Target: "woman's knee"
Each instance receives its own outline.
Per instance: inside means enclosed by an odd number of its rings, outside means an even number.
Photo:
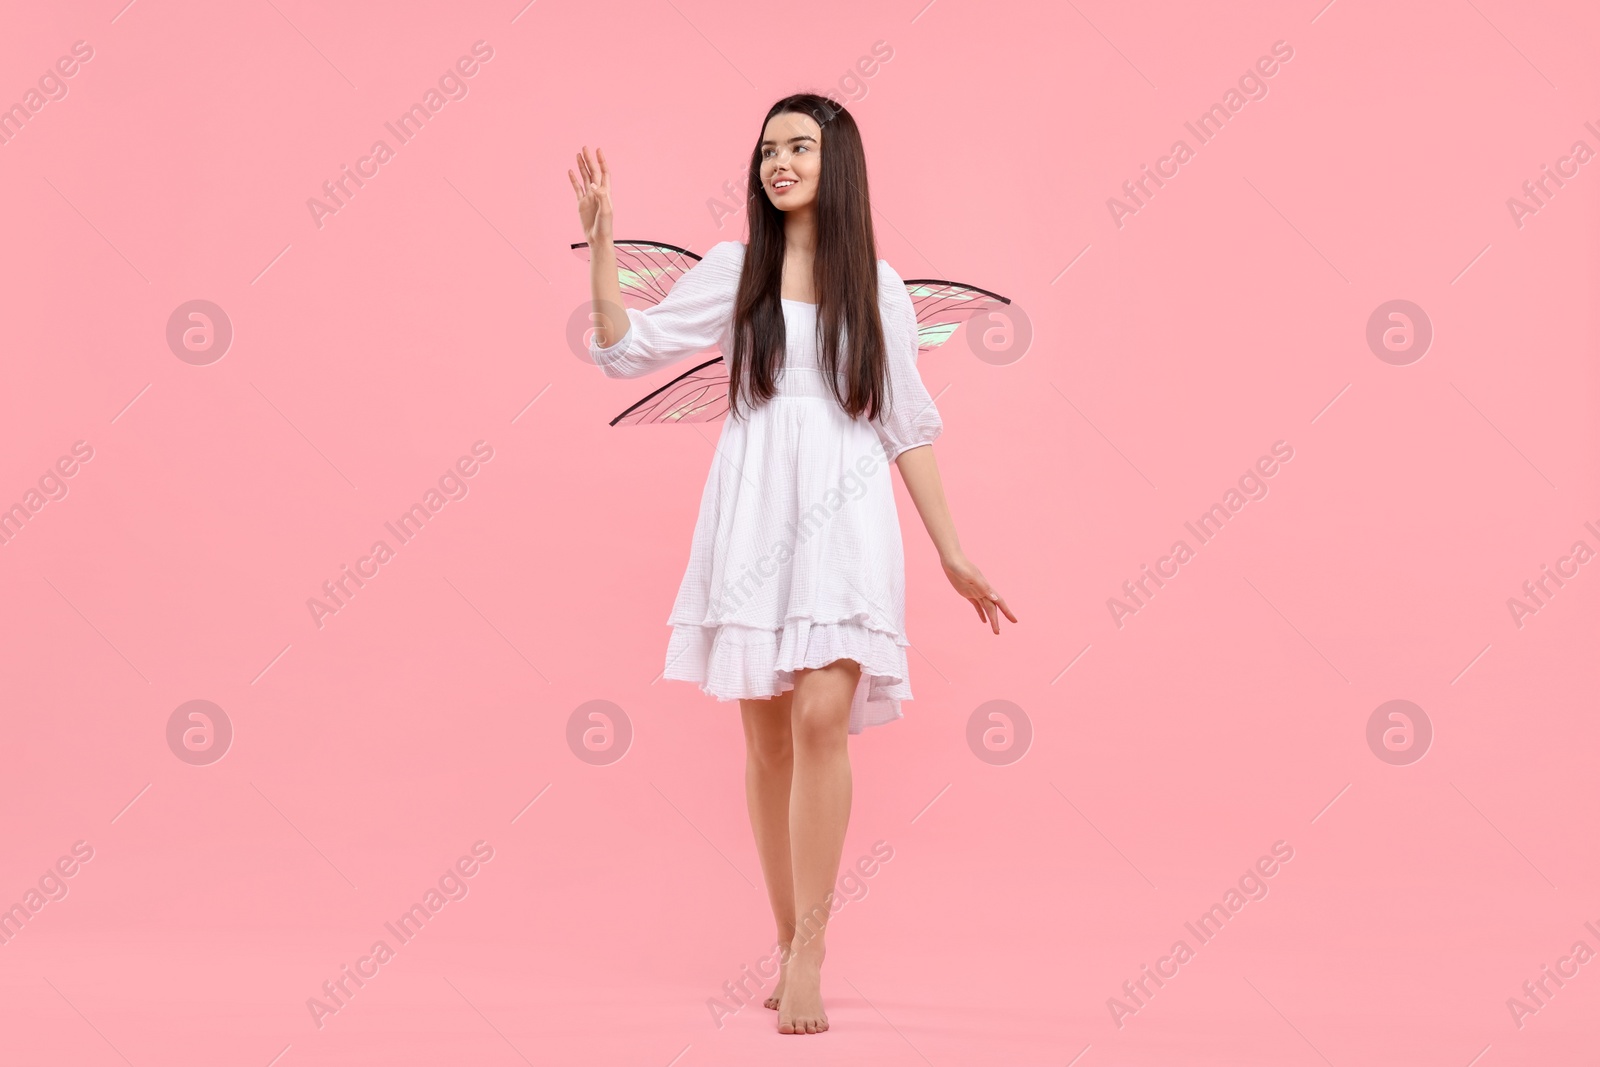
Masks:
[[[861,668],[852,660],[838,660],[824,668],[800,672],[796,680],[791,718],[795,745],[810,747],[842,745],[847,740],[849,716]]]
[[[849,706],[847,702],[842,708],[817,704],[803,705],[797,704],[793,719],[793,743],[796,748],[809,752],[841,747],[845,744],[848,736]]]
[[[756,706],[744,711],[744,722],[748,756],[763,767],[778,768],[792,761],[792,732],[790,724],[789,705],[787,692],[782,700],[747,702]]]

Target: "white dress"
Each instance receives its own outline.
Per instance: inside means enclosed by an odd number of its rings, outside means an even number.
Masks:
[[[850,734],[902,717],[901,701],[911,699],[906,649],[903,545],[890,473],[892,461],[909,448],[931,443],[943,431],[941,418],[916,369],[918,338],[915,311],[902,278],[883,260],[878,261],[878,289],[889,373],[889,403],[878,419],[849,418],[832,395],[819,362],[815,305],[782,299],[787,349],[775,397],[738,418],[725,416],[698,514],[686,572],[667,622],[672,627],[663,678],[696,682],[704,692],[722,701],[770,697],[792,689],[794,672],[849,657],[863,666],[848,720]],[[659,305],[627,309],[629,331],[609,348],[591,342],[590,356],[609,378],[636,378],[716,346],[731,358],[733,307],[746,245],[724,240],[679,278]]]

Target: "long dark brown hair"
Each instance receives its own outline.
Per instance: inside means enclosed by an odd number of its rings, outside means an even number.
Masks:
[[[810,116],[821,128],[821,171],[816,200],[816,246],[813,269],[819,361],[843,410],[852,417],[876,417],[888,397],[884,336],[879,311],[877,261],[864,152],[859,130],[851,114],[836,102],[814,93],[785,96],[773,105],[761,123],[762,132],[773,115],[792,112]],[[785,356],[785,325],[781,303],[782,271],[785,248],[784,213],[772,203],[762,183],[760,131],[750,161],[746,211],[750,235],[733,316],[734,347],[730,360],[730,412],[737,417],[743,395],[755,406],[775,396],[777,375]],[[841,336],[848,340],[849,352],[840,355]]]

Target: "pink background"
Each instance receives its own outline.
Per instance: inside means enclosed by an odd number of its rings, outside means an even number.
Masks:
[[[1594,7],[1576,2],[1111,4],[721,3],[206,4],[13,4],[0,29],[0,104],[19,100],[80,39],[94,54],[0,151],[6,230],[0,504],[19,502],[78,440],[94,455],[0,552],[7,767],[0,777],[0,903],[19,901],[78,840],[94,854],[0,951],[0,1060],[21,1064],[1081,1064],[1554,1064],[1593,1054],[1600,962],[1589,962],[1519,1028],[1506,1002],[1600,925],[1594,696],[1600,565],[1591,561],[1519,629],[1506,602],[1581,539],[1596,550],[1594,243],[1600,162],[1591,161],[1520,228],[1506,202],[1600,125]],[[826,980],[832,1032],[789,1041],[757,1004],[715,1026],[706,1002],[768,950],[771,924],[745,814],[737,708],[657,677],[717,426],[609,428],[608,419],[669,376],[613,382],[576,359],[569,325],[589,291],[567,170],[581,144],[604,146],[614,169],[618,236],[706,249],[745,230],[711,208],[741,173],[769,103],[797,90],[832,91],[852,108],[868,144],[880,254],[905,276],[959,279],[1009,296],[1035,331],[1022,359],[985,363],[959,337],[920,365],[947,425],[936,450],[964,545],[1022,619],[994,638],[949,589],[902,485],[914,699],[903,720],[852,740],[856,793],[846,863],[885,840],[895,853],[834,922]],[[1295,450],[1255,500],[1120,629],[1105,604],[1280,439]],[[314,224],[306,203],[480,39],[494,56],[338,213]],[[480,439],[494,458],[321,629],[305,606]],[[479,840],[494,858],[322,1028],[306,1005]],[[1253,900],[1119,1028],[1107,1004],[1278,840],[1295,851]],[[219,304],[235,330],[223,359],[194,366],[168,348],[167,319],[194,298]],[[1423,359],[1393,366],[1367,346],[1368,317],[1396,298],[1421,306],[1435,334]],[[1423,708],[1435,735],[1422,760],[1394,766],[1367,746],[1368,718],[1395,698]],[[168,720],[191,699],[219,705],[235,733],[224,759],[191,766],[168,747]],[[568,717],[591,699],[620,706],[633,732],[624,759],[596,767],[568,747]],[[987,700],[1013,701],[1034,732],[1021,760],[992,766],[967,745],[968,720]],[[1279,40],[1294,53],[1208,145],[1184,130]],[[1196,155],[1119,229],[1106,203],[1183,136]],[[881,40],[893,57],[849,76]]]

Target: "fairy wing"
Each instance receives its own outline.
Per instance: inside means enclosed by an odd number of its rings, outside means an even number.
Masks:
[[[690,369],[636,402],[613,420],[611,426],[689,422],[715,422],[727,414],[730,378],[725,360],[720,355]],[[969,284],[940,279],[909,279],[904,281],[916,312],[920,351],[943,346],[972,316],[1010,304],[1009,298]],[[616,242],[619,277],[625,304],[631,296],[641,304],[659,304],[671,287],[700,257],[682,248],[657,242],[621,241]],[[572,245],[574,252],[587,262],[589,249],[586,243]]]
[[[609,425],[689,422],[713,422],[723,417],[728,411],[730,378],[725,360],[720,355],[691,369],[644,397],[611,421]]]
[[[679,278],[700,261],[701,257],[685,249],[666,243],[646,241],[614,241],[621,292],[625,306],[643,307],[659,304]],[[591,261],[591,248],[586,242],[571,245],[575,255],[586,263]]]
[[[939,279],[906,279],[905,283],[915,308],[919,335],[919,352],[942,346],[954,335],[957,329],[976,315],[1000,308],[1011,303],[1008,298],[981,288],[963,283]]]
[[[717,421],[727,413],[729,377],[724,359],[720,355],[690,369],[644,397],[610,421],[610,425]],[[677,281],[703,257],[686,249],[663,242],[634,240],[614,242],[620,288],[625,306],[644,307],[660,304]],[[586,263],[591,261],[591,247],[584,242],[571,245],[574,254]]]

